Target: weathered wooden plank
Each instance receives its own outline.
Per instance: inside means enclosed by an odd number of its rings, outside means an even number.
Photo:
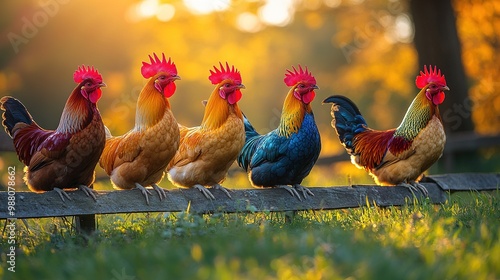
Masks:
[[[31,218],[104,214],[139,212],[179,212],[188,210],[192,213],[235,212],[243,212],[313,210],[341,209],[366,205],[367,197],[370,204],[375,203],[380,206],[402,205],[411,201],[413,196],[407,188],[403,187],[351,186],[353,187],[316,187],[310,188],[316,196],[300,201],[283,189],[252,189],[234,190],[231,194],[233,198],[229,199],[219,190],[212,191],[216,199],[211,201],[205,198],[198,190],[190,189],[169,191],[166,200],[160,201],[156,195],[150,196],[150,205],[146,204],[143,195],[137,190],[107,191],[99,191],[96,202],[80,191],[67,191],[72,200],[63,202],[55,192],[48,192],[40,194],[29,192],[16,192],[15,217],[9,216],[6,207],[0,208],[0,219],[11,218]],[[435,183],[426,183],[425,185],[429,191],[431,202],[436,203],[443,203],[447,199],[445,194]],[[7,199],[6,192],[0,192],[0,201],[4,204]]]
[[[0,219],[13,218],[30,218],[72,216],[83,216],[85,222],[85,215],[142,212],[177,212],[189,210],[191,213],[238,212],[323,210],[349,208],[362,206],[366,205],[367,199],[370,204],[375,203],[380,206],[402,205],[412,202],[413,196],[407,188],[401,186],[393,187],[384,187],[365,185],[355,186],[323,187],[314,187],[310,188],[316,196],[300,201],[283,189],[252,189],[234,190],[231,194],[234,199],[229,199],[220,190],[211,190],[217,199],[212,201],[205,198],[199,191],[192,189],[173,190],[169,191],[166,199],[161,202],[156,194],[150,197],[150,205],[146,204],[143,195],[137,190],[109,191],[99,191],[96,202],[80,191],[68,191],[71,201],[62,201],[56,192],[48,192],[40,194],[31,192],[16,192],[15,199],[14,217],[9,215],[7,206],[8,192],[0,192]],[[500,184],[500,174],[474,174],[451,174],[437,175],[426,177],[423,183],[430,193],[429,198],[432,203],[444,203],[447,198],[447,192],[476,190],[478,191],[498,189]]]
[[[495,190],[500,189],[500,174],[480,173],[457,173],[455,174],[450,174],[434,175],[424,178],[423,182],[432,182],[436,183],[444,190],[453,192],[454,191],[469,191],[474,190],[478,191]]]

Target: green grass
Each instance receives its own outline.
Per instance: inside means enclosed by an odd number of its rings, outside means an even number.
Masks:
[[[486,193],[456,193],[445,205],[432,205],[425,201],[402,207],[379,208],[375,206],[333,211],[299,212],[287,223],[283,213],[191,215],[187,213],[160,213],[98,216],[98,232],[87,240],[75,234],[69,221],[62,218],[29,220],[27,227],[18,220],[16,273],[7,270],[6,255],[7,241],[5,233],[0,244],[0,278],[7,279],[245,279],[500,279],[500,191]]]

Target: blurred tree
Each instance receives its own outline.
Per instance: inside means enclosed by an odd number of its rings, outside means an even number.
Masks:
[[[457,17],[457,26],[463,52],[462,60],[470,82],[470,97],[473,101],[473,106],[467,105],[468,113],[472,112],[472,116],[474,121],[476,131],[483,134],[496,134],[500,133],[500,82],[497,80],[500,75],[500,20],[500,1],[484,0],[467,1],[459,0],[453,2]]]
[[[436,65],[442,70],[446,77],[447,82],[451,90],[446,96],[446,102],[440,105],[440,111],[445,125],[445,129],[449,132],[468,131],[473,131],[474,127],[470,113],[464,106],[465,104],[470,106],[470,99],[468,95],[468,86],[462,60],[461,47],[457,32],[455,13],[452,7],[451,0],[436,1],[432,0],[410,0],[410,9],[415,27],[415,32],[414,43],[417,51],[420,68],[424,65]]]

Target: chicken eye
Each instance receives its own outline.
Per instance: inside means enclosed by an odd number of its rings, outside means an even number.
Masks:
[[[224,86],[227,88],[229,88],[231,85],[228,83],[227,82]]]
[[[90,81],[89,83],[88,81],[85,85],[86,87],[90,87],[91,85]]]
[[[304,88],[306,86],[303,84],[299,84],[298,87],[300,88]]]

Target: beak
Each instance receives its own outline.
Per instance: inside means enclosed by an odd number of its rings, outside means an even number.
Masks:
[[[177,75],[173,76],[172,75],[172,80],[181,80],[181,77]]]
[[[445,87],[441,87],[442,90],[450,90],[448,86],[443,86]]]
[[[238,85],[237,87],[241,89],[245,89],[246,87],[242,84]]]
[[[107,87],[107,85],[106,84],[102,82],[102,83],[99,84],[99,87]]]
[[[318,89],[320,88],[316,85],[314,85],[310,88],[313,89]]]

